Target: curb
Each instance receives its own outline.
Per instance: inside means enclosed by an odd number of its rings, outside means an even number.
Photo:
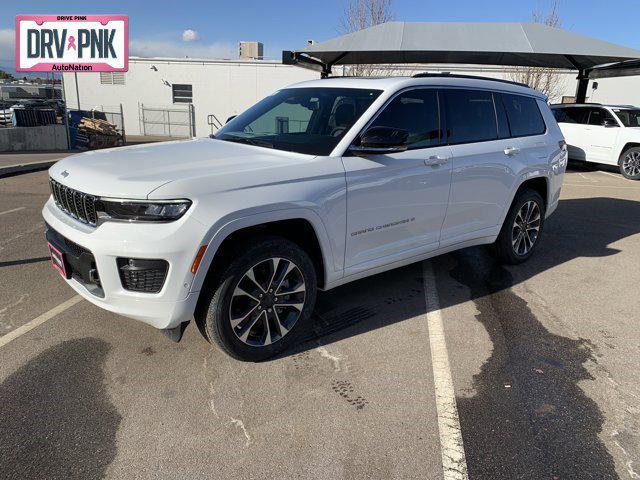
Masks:
[[[3,178],[21,174],[34,172],[48,169],[51,166],[56,163],[59,159],[53,160],[20,164],[16,164],[3,167],[0,167],[0,178]]]

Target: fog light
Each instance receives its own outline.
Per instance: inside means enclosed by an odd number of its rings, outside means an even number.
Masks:
[[[151,293],[157,293],[161,290],[167,275],[168,267],[168,262],[161,259],[146,259],[124,258],[117,258],[117,264],[122,285],[125,290],[138,292]]]

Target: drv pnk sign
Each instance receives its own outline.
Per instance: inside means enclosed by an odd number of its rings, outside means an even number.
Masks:
[[[15,30],[16,40],[15,65],[16,71],[63,72],[85,72],[128,71],[128,15],[17,15]]]

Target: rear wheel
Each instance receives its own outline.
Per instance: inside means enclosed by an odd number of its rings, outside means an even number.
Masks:
[[[619,160],[619,166],[621,174],[627,179],[640,180],[640,147],[632,147],[623,152]]]
[[[513,203],[494,246],[498,258],[506,264],[518,264],[524,262],[532,255],[540,240],[545,216],[545,203],[541,196],[535,191],[530,189],[524,189],[518,195]]]
[[[306,252],[294,243],[282,238],[272,237],[249,245],[245,252],[230,264],[214,287],[207,291],[201,306],[196,313],[196,319],[207,339],[235,358],[247,361],[259,361],[273,356],[295,341],[301,326],[309,320],[314,307],[316,295],[316,274],[312,262]]]

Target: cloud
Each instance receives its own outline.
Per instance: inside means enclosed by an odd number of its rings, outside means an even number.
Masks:
[[[129,51],[132,56],[153,57],[200,58],[223,59],[236,58],[234,44],[215,42],[208,45],[204,45],[169,41],[132,39],[130,43]]]
[[[0,29],[0,63],[13,63],[14,59],[15,50],[15,46],[14,29]]]
[[[182,40],[185,42],[191,42],[199,39],[199,35],[197,31],[190,29],[188,29],[183,31],[182,36]]]

